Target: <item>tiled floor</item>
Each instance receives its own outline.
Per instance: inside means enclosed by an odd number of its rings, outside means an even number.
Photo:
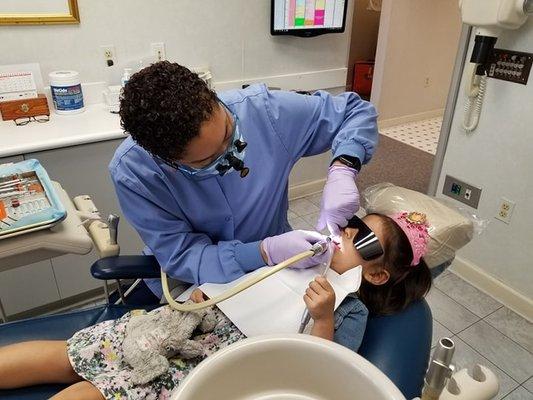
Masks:
[[[439,138],[442,122],[442,117],[435,118],[409,123],[383,129],[380,130],[380,133],[409,145],[413,146],[429,153],[435,155]]]
[[[427,298],[433,313],[433,347],[439,339],[446,336],[452,338],[456,345],[454,360],[457,370],[473,367],[475,362],[488,367],[498,376],[500,383],[500,390],[496,399],[515,400],[533,400],[533,324],[516,314],[463,280],[451,272],[445,272],[435,280],[434,285]],[[313,230],[318,218],[321,193],[289,202],[289,222],[294,229]]]
[[[488,367],[497,375],[500,381],[500,390],[496,399],[517,400],[533,400],[533,324],[516,314],[463,280],[451,272],[445,272],[435,280],[435,284],[427,298],[433,313],[434,323],[434,332],[433,345],[437,343],[439,337],[449,335],[456,344],[454,359],[457,369],[472,368],[474,363],[479,363]]]

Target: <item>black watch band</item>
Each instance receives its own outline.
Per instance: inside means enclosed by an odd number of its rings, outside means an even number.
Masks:
[[[347,166],[355,169],[360,172],[361,166],[361,161],[357,157],[345,155],[342,155],[337,157],[333,160],[333,162],[338,161]]]

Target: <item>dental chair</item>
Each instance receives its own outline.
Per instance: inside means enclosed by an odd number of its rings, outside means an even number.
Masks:
[[[411,305],[401,312],[390,316],[370,316],[359,353],[388,376],[408,400],[420,395],[430,355],[432,332],[432,316],[427,301],[423,300]],[[442,272],[450,263],[456,251],[472,238],[473,230],[471,221],[425,195],[391,185],[378,185],[365,192],[364,199],[366,212],[378,212],[388,214],[406,209],[425,210],[432,225],[430,248],[431,256],[425,258],[435,276]],[[13,322],[0,325],[0,346],[28,340],[66,340],[79,330],[105,320],[116,319],[133,309],[144,308],[150,310],[160,305],[152,302],[140,305],[128,305],[127,293],[119,293],[124,300],[120,305],[109,304],[89,309]],[[92,276],[104,282],[118,280],[129,279],[160,278],[160,267],[153,256],[114,256],[100,259],[91,268]],[[50,397],[66,386],[60,385],[40,385],[23,389],[0,391],[0,399],[41,399]]]
[[[408,399],[418,396],[422,387],[423,379],[429,359],[432,334],[432,314],[425,300],[409,306],[406,310],[393,316],[379,317],[370,317],[359,353],[383,371],[398,387]],[[31,340],[66,340],[79,330],[105,320],[116,319],[133,309],[153,309],[161,304],[128,305],[126,296],[126,304],[115,305],[109,304],[89,309],[13,322],[0,325],[0,346]],[[92,265],[91,272],[94,278],[108,281],[138,278],[160,278],[160,268],[153,256],[118,256],[101,259]],[[40,385],[32,387],[14,390],[0,391],[0,399],[47,399],[67,386],[63,385]]]

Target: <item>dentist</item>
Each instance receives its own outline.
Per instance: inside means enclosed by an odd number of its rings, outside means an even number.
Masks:
[[[217,94],[208,88],[203,80],[183,66],[164,61],[152,65],[133,75],[125,87],[121,101],[120,114],[122,127],[129,136],[118,148],[109,167],[123,213],[140,235],[146,246],[144,254],[153,254],[168,276],[182,281],[199,284],[206,282],[228,282],[264,265],[273,265],[307,249],[323,236],[301,231],[292,231],[287,220],[288,198],[288,179],[292,168],[299,159],[332,150],[332,160],[322,198],[318,229],[327,228],[336,235],[359,208],[359,195],[355,181],[362,164],[369,162],[378,141],[377,116],[374,107],[354,93],[346,93],[336,96],[320,91],[311,96],[282,91],[270,91],[261,84]],[[328,254],[301,261],[296,267],[304,268],[321,262]],[[156,297],[161,295],[160,282],[156,280],[146,282]]]

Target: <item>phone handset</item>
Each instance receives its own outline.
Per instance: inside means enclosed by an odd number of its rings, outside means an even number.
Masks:
[[[471,62],[467,68],[467,76],[469,76],[469,80],[465,88],[467,98],[465,102],[465,113],[463,123],[463,128],[467,133],[471,133],[477,128],[480,118],[484,97],[486,92],[487,80],[486,72],[481,75],[476,74],[479,65]]]

